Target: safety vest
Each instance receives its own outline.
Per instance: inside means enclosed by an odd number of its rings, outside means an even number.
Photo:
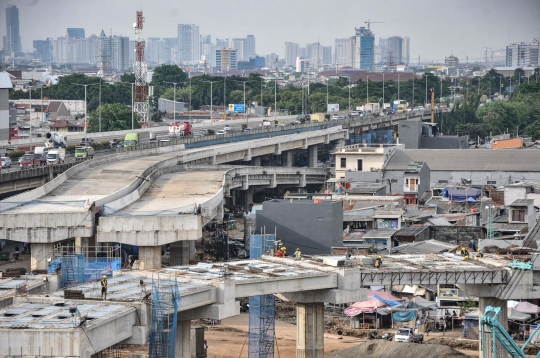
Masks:
[[[107,288],[107,278],[106,280],[105,278],[101,280],[101,287],[103,288]]]

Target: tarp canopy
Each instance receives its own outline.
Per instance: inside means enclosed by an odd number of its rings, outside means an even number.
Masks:
[[[536,314],[540,313],[540,307],[531,303],[527,302],[520,302],[519,304],[515,306],[515,310],[516,310],[523,313],[532,314]]]
[[[395,297],[388,292],[380,291],[368,290],[368,299],[365,301],[353,303],[349,308],[344,311],[345,314],[350,317],[355,316],[361,313],[377,313],[385,315],[390,313],[388,310],[381,310],[380,312],[377,310],[389,306],[397,306],[403,304],[399,300],[399,298]]]
[[[417,296],[412,298],[409,302],[407,307],[410,308],[422,309],[433,308],[437,308],[437,306],[436,302],[427,300],[419,296]]]
[[[510,308],[514,308],[521,302],[517,301],[511,300],[507,300],[507,307]]]
[[[398,311],[392,313],[392,317],[393,321],[398,322],[407,322],[411,321],[416,320],[416,310],[414,309],[410,309],[412,310]]]
[[[530,319],[532,315],[524,313],[518,311],[514,308],[508,308],[508,319],[513,320],[522,321],[526,321]]]
[[[481,314],[479,310],[478,309],[473,311],[472,311],[465,314],[464,319],[467,320],[478,320]]]
[[[473,199],[473,202],[480,197],[481,193],[481,189],[447,189],[447,196],[450,200],[451,201],[456,202],[460,202],[469,201],[469,199]]]

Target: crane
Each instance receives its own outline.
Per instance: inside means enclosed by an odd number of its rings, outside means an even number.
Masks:
[[[367,19],[369,20],[364,22],[367,24],[367,28],[370,29],[370,24],[373,23],[384,23],[386,22],[382,22],[370,21],[370,19]]]

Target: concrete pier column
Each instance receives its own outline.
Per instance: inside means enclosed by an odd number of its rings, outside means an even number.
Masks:
[[[253,193],[253,188],[250,188],[245,191],[245,203],[244,208],[245,211],[249,211],[250,205],[253,201],[253,197],[254,191]]]
[[[48,260],[49,258],[53,259],[53,255],[54,243],[48,243],[44,244],[40,243],[31,243],[31,270],[48,270]]]
[[[175,341],[175,357],[179,358],[181,357],[192,358],[191,351],[191,321],[189,320],[177,321],[177,327]]]
[[[256,156],[251,159],[251,165],[254,166],[261,166],[261,158],[260,156]]]
[[[282,162],[284,167],[292,167],[293,165],[293,151],[291,150],[287,151],[284,151],[282,154]]]
[[[297,313],[297,341],[296,358],[324,358],[324,303],[296,303]]]
[[[139,246],[139,270],[159,269],[162,267],[162,263],[161,246]]]
[[[506,358],[508,354],[501,344],[497,340],[496,347],[496,356],[493,355],[492,344],[492,337],[490,329],[487,327],[485,327],[485,341],[482,345],[482,338],[480,333],[479,342],[479,347],[480,357],[493,358]],[[499,321],[504,327],[506,331],[508,328],[507,305],[507,301],[492,297],[485,298],[480,296],[479,301],[480,320],[484,313],[487,306],[497,307],[501,307],[501,312],[498,316]],[[484,345],[485,351],[484,353],[482,349]],[[478,330],[481,332],[481,329]]]
[[[87,254],[87,248],[89,245],[89,238],[83,237],[76,237],[75,240],[75,252],[78,253]]]
[[[317,167],[318,157],[317,149],[317,145],[313,145],[308,147],[308,167],[315,168]]]
[[[170,266],[178,266],[189,265],[190,257],[190,241],[178,241],[170,244]]]

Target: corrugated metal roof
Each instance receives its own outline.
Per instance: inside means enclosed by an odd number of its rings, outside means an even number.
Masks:
[[[402,245],[392,248],[392,253],[409,254],[432,254],[446,252],[450,249],[455,246],[441,241],[435,240],[429,240],[425,241],[417,242]]]
[[[393,235],[398,236],[413,236],[417,235],[423,231],[427,229],[427,227],[425,226],[409,226],[411,227],[406,227],[399,230]]]
[[[517,199],[508,206],[513,207],[526,207],[534,203],[534,200],[532,199]]]
[[[431,171],[444,171],[448,170],[463,171],[505,171],[528,172],[540,172],[540,160],[538,160],[540,152],[535,149],[511,149],[489,150],[459,149],[446,149],[442,150],[432,149],[410,149],[406,150],[396,150],[386,165],[386,170],[405,171],[410,162],[415,161],[422,161],[426,163]]]
[[[9,89],[13,88],[12,85],[9,74],[6,72],[0,72],[0,89]]]
[[[390,238],[399,230],[391,229],[376,229],[368,232],[362,237],[365,239],[388,238]]]
[[[418,174],[424,164],[424,162],[413,161],[409,163],[405,170],[405,173],[410,174]]]

